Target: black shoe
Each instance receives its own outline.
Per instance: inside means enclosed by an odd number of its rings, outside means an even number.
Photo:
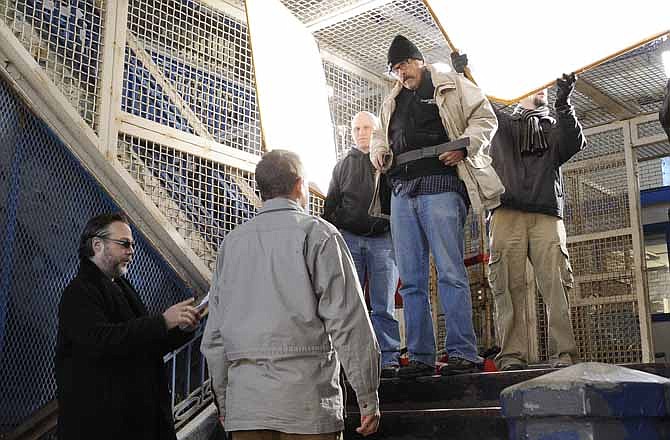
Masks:
[[[401,366],[398,370],[397,377],[402,378],[413,378],[423,376],[431,376],[435,374],[435,367],[415,360],[410,360],[408,366]]]
[[[480,366],[473,362],[465,359],[454,357],[450,357],[447,364],[440,368],[440,373],[442,376],[446,376],[464,374],[477,373],[481,371]]]
[[[395,365],[389,365],[381,368],[381,378],[386,379],[393,378],[397,377],[399,368],[399,366]]]
[[[522,363],[509,363],[507,364],[501,368],[501,371],[516,371],[523,370],[527,369],[527,365],[526,365]]]

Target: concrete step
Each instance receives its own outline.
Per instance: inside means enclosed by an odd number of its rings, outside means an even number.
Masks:
[[[507,426],[500,412],[500,407],[489,407],[487,408],[428,409],[420,410],[395,410],[383,411],[379,430],[373,437],[377,439],[406,440],[412,439],[427,440],[438,439],[461,440],[508,440]],[[346,421],[346,425],[344,439],[351,440],[364,438],[354,430],[360,425],[360,417],[358,413],[348,413]]]
[[[397,440],[413,439],[502,440],[508,438],[507,425],[501,414],[499,397],[502,390],[513,385],[557,370],[544,366],[524,370],[509,372],[481,373],[453,376],[427,376],[414,379],[383,379],[379,391],[382,418],[379,431],[373,438]],[[363,438],[354,431],[360,423],[356,398],[352,390],[348,386],[347,399],[348,416],[346,424],[345,439]],[[670,364],[631,364],[624,366],[665,377],[670,377]]]
[[[472,408],[495,407],[500,406],[499,399],[500,392],[507,387],[557,370],[541,366],[524,370],[507,372],[480,373],[451,376],[426,376],[413,379],[382,379],[379,390],[381,410],[398,410],[446,408],[450,409],[459,408]],[[629,364],[623,366],[670,378],[670,364]],[[351,411],[358,411],[355,394],[351,388],[347,386],[347,408]]]

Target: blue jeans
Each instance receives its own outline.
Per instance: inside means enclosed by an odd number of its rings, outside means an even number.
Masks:
[[[368,276],[371,311],[371,321],[382,352],[382,366],[398,365],[400,344],[399,325],[394,316],[395,302],[395,293],[398,282],[398,273],[394,259],[393,246],[390,233],[369,237],[361,236],[342,230],[342,234],[348,246],[354,261],[360,283],[364,286],[366,271]]]
[[[467,207],[462,197],[454,191],[410,197],[393,194],[391,201],[391,227],[396,258],[402,284],[400,291],[403,298],[407,345],[410,358],[429,365],[435,365],[435,339],[429,299],[429,250],[433,255],[437,269],[439,295],[445,317],[446,333],[445,349],[451,358],[461,358],[475,362],[482,362],[477,353],[476,337],[473,329],[471,297],[467,272],[464,262],[464,228],[467,212]]]

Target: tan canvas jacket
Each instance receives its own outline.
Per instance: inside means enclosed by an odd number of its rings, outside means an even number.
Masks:
[[[457,165],[458,176],[465,184],[474,211],[479,212],[483,209],[491,210],[500,205],[500,196],[504,191],[504,187],[491,164],[492,160],[486,151],[497,129],[497,121],[494,111],[482,91],[464,76],[454,72],[445,64],[427,64],[435,90],[435,100],[443,123],[452,141],[469,136],[470,142],[465,159]],[[384,172],[388,171],[392,163],[393,154],[388,145],[388,131],[391,117],[395,109],[395,99],[402,89],[401,83],[397,82],[383,103],[380,116],[381,126],[373,132],[370,150],[370,158],[374,157],[380,151],[386,155]],[[379,200],[375,197],[370,208],[370,215],[382,216]],[[375,182],[379,185],[379,172]],[[376,190],[375,195],[380,193]]]

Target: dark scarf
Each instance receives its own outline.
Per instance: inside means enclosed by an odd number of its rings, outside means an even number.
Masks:
[[[518,106],[515,110],[512,116],[516,119],[520,119],[526,123],[525,126],[521,122],[519,131],[520,149],[522,154],[533,154],[542,155],[548,148],[548,144],[545,133],[541,128],[541,121],[548,121],[551,125],[555,125],[555,119],[549,116],[549,108],[546,106],[541,106],[533,110],[528,109]]]

